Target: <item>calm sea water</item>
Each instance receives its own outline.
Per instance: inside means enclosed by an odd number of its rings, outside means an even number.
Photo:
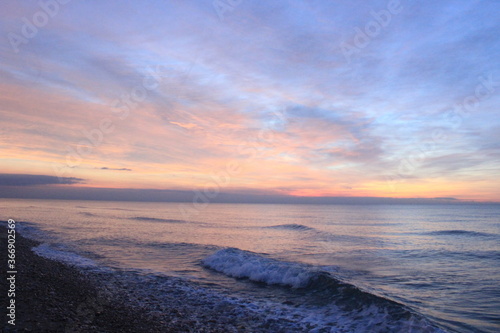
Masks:
[[[500,332],[500,205],[282,205],[230,204],[211,204],[197,214],[184,219],[177,203],[156,203],[20,200],[1,201],[2,221],[13,217],[24,234],[41,240],[45,243],[36,249],[38,253],[84,266],[89,264],[153,275],[160,274],[176,276],[213,291],[269,305],[289,304],[290,318],[314,321],[315,327],[336,330],[333,322],[356,323],[356,331],[385,331],[432,332],[442,330],[453,332]]]

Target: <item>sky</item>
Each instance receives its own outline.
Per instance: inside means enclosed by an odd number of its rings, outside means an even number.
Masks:
[[[27,197],[214,201],[265,201],[271,198],[320,198],[412,198],[443,201],[500,202],[500,3],[496,1],[332,1],[306,0],[252,1],[248,0],[148,1],[11,0],[0,3],[0,197]]]

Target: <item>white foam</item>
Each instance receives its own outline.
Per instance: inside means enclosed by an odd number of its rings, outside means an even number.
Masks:
[[[404,332],[421,333],[447,333],[433,326],[421,317],[414,316],[404,319],[392,318],[386,313],[384,308],[380,308],[372,304],[366,307],[355,310],[344,311],[333,304],[326,306],[288,305],[277,302],[271,299],[262,299],[234,297],[204,287],[190,281],[164,276],[143,275],[130,272],[121,272],[112,276],[105,276],[102,284],[108,286],[108,290],[127,293],[131,303],[136,304],[140,307],[149,307],[153,305],[159,316],[173,308],[189,316],[193,326],[193,331],[202,331],[204,319],[200,319],[200,313],[204,318],[208,317],[226,322],[227,332],[234,332],[229,325],[240,322],[250,331],[257,332],[327,332],[336,333],[341,332],[364,333]],[[222,331],[222,326],[219,326],[216,331]]]
[[[38,255],[43,257],[49,259],[65,263],[66,264],[73,265],[82,268],[97,268],[98,266],[94,261],[88,258],[83,257],[75,253],[57,249],[53,247],[46,243],[44,243],[31,249],[32,251]]]
[[[49,239],[48,235],[38,228],[32,223],[26,222],[16,222],[16,232],[19,232],[23,237],[34,240],[42,240]]]
[[[253,253],[233,248],[227,248],[218,251],[203,260],[203,265],[232,277],[243,278],[247,278],[253,281],[269,284],[275,284],[288,286],[296,288],[306,287],[314,273],[297,264],[276,261]]]

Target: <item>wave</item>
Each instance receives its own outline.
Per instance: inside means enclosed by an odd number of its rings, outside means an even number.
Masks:
[[[265,227],[265,228],[272,229],[279,229],[298,230],[304,230],[302,231],[310,230],[314,230],[314,228],[299,224],[280,224],[282,225],[277,225]]]
[[[350,319],[354,318],[358,321],[365,317],[379,318],[385,327],[401,327],[410,323],[418,322],[430,329],[416,330],[414,332],[432,332],[439,331],[422,316],[415,313],[404,305],[384,297],[364,291],[353,285],[342,281],[325,271],[316,270],[309,266],[297,263],[279,261],[260,254],[233,248],[225,248],[214,253],[202,261],[204,266],[232,277],[243,278],[253,281],[270,285],[279,285],[291,288],[293,292],[299,293],[302,301],[322,308],[326,307],[334,312],[338,310]],[[399,331],[379,327],[372,332],[393,331]]]
[[[69,265],[76,266],[82,268],[87,268],[96,269],[100,267],[92,260],[79,255],[75,253],[59,249],[56,248],[46,243],[43,243],[31,249],[36,254],[45,258],[65,263]]]
[[[279,285],[296,289],[320,289],[331,288],[336,289],[340,288],[352,290],[360,290],[353,286],[337,279],[329,272],[315,269],[311,266],[299,263],[282,261],[271,258],[264,254],[260,254],[235,248],[225,248],[219,250],[202,260],[202,264],[206,267],[232,277],[245,279],[270,285]]]
[[[78,214],[90,217],[96,217],[99,215],[93,214],[95,213],[85,212],[79,212]]]
[[[107,208],[102,208],[105,209],[110,210],[125,211],[137,211],[134,209],[119,208],[115,207],[105,207]]]
[[[45,242],[54,240],[54,236],[42,230],[34,223],[26,221],[16,221],[16,231],[20,233],[23,237],[41,242]]]
[[[296,265],[267,258],[254,253],[241,250],[234,248],[226,248],[216,252],[203,260],[203,265],[207,267],[230,276],[238,278],[247,278],[252,281],[287,286],[295,288],[302,288],[308,285],[313,274],[311,271]]]
[[[173,223],[185,223],[187,222],[183,220],[171,219],[156,218],[150,217],[144,217],[138,216],[140,217],[133,217],[129,219],[133,220],[144,221],[154,222]]]
[[[490,237],[498,237],[498,235],[489,233],[479,232],[474,231],[458,230],[442,230],[438,231],[426,232],[422,234],[429,235],[448,235],[453,236],[451,235],[462,236],[469,236]]]

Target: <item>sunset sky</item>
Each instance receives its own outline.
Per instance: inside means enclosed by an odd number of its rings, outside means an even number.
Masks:
[[[496,1],[437,1],[433,2],[387,1],[251,1],[247,0],[111,1],[44,0],[40,1],[3,1],[0,5],[0,162],[0,196],[40,193],[75,193],[93,188],[122,189],[131,193],[142,189],[190,193],[200,191],[214,199],[218,194],[335,197],[455,198],[461,200],[500,202],[500,3]]]

